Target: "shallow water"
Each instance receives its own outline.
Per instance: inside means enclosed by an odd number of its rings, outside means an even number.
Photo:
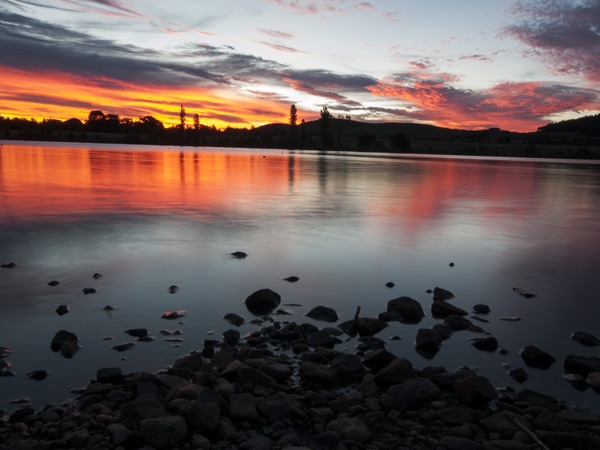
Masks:
[[[205,338],[218,338],[230,325],[221,317],[231,311],[252,319],[242,300],[256,289],[267,287],[281,293],[285,307],[292,315],[274,318],[327,326],[303,316],[316,304],[334,307],[342,320],[350,319],[360,304],[363,316],[378,316],[389,300],[406,294],[420,301],[428,316],[418,325],[392,324],[377,337],[399,336],[403,339],[387,343],[391,352],[409,358],[418,369],[431,365],[475,367],[496,385],[535,389],[600,412],[600,394],[576,391],[563,378],[562,362],[567,354],[600,356],[598,348],[583,347],[569,338],[577,330],[600,335],[600,287],[597,265],[600,254],[600,166],[597,162],[497,159],[377,154],[331,154],[255,149],[182,148],[4,142],[0,149],[0,263],[15,262],[18,267],[0,270],[0,346],[11,347],[10,363],[17,376],[0,378],[0,408],[15,409],[10,400],[27,396],[35,407],[73,397],[69,389],[87,384],[99,367],[120,366],[125,371],[159,371],[188,351],[201,348]],[[430,315],[431,296],[424,291],[439,286],[457,294],[451,303],[468,311],[478,302],[490,305],[489,323],[474,322],[496,337],[508,355],[482,352],[469,345],[469,338],[480,336],[467,331],[455,332],[433,359],[425,359],[413,349],[417,330],[439,322]],[[69,360],[50,350],[50,340],[60,328],[78,334],[82,348]],[[527,368],[517,353],[529,343],[550,352],[558,361],[548,370]],[[111,346],[135,340],[123,331],[144,326],[157,340],[137,343],[133,349],[119,354]],[[176,348],[157,331],[164,329],[182,329],[184,341]],[[530,379],[519,385],[508,376],[506,365],[525,368]],[[187,310],[182,322],[161,319],[161,313],[170,310]],[[28,380],[26,371],[46,368],[51,374],[43,381]],[[538,295],[529,300],[511,291],[516,285]],[[70,312],[62,317],[53,312],[59,304],[69,304]],[[239,250],[250,255],[241,261],[228,255]],[[242,335],[257,328],[248,323],[239,328]],[[502,316],[520,316],[518,323],[499,320]],[[292,274],[301,278],[296,284],[281,280]],[[83,287],[96,287],[97,294],[83,295]],[[340,346],[351,351],[357,343],[352,339]],[[101,309],[108,303],[118,308],[110,314]],[[174,295],[167,291],[172,283],[181,287]],[[62,282],[54,288],[46,284],[52,279]],[[96,281],[91,275],[98,272],[104,276]]]

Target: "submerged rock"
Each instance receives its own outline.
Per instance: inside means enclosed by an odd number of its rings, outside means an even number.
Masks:
[[[111,348],[119,352],[122,352],[130,349],[134,347],[135,343],[131,342],[126,342],[128,343],[123,343],[112,346]]]
[[[148,335],[148,330],[145,328],[135,328],[133,329],[129,329],[125,331],[125,333],[131,336],[140,338]]]
[[[571,334],[571,339],[576,341],[583,345],[588,346],[596,346],[600,345],[600,341],[597,337],[592,334],[587,332],[578,331]]]
[[[234,313],[227,313],[223,318],[231,324],[239,327],[240,326],[245,323],[245,321],[244,317]]]
[[[513,291],[526,298],[532,298],[536,296],[534,293],[532,293],[525,289],[517,287],[513,287]]]

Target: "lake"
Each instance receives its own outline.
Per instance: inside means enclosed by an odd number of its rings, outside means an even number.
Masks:
[[[351,153],[327,153],[280,150],[161,147],[4,141],[0,147],[0,263],[16,262],[17,267],[0,269],[0,345],[12,348],[7,359],[15,376],[0,377],[0,409],[12,410],[18,406],[10,401],[26,396],[35,408],[74,397],[70,389],[87,385],[99,368],[118,366],[125,372],[162,370],[189,351],[201,349],[204,339],[218,338],[231,326],[222,317],[231,312],[245,316],[246,323],[239,328],[242,335],[260,328],[247,322],[252,318],[243,300],[256,289],[269,288],[282,295],[282,308],[291,315],[275,315],[275,319],[330,326],[304,316],[315,305],[334,307],[342,321],[351,319],[358,305],[363,316],[377,317],[391,299],[407,295],[419,301],[427,316],[418,324],[394,323],[377,335],[392,353],[410,359],[417,370],[432,365],[455,369],[463,366],[474,367],[497,387],[530,388],[600,412],[600,395],[589,389],[580,393],[564,380],[562,364],[567,355],[600,356],[599,347],[585,347],[569,338],[575,330],[600,335],[600,162]],[[452,304],[470,312],[475,304],[488,304],[487,323],[473,322],[497,338],[506,353],[477,351],[469,342],[481,334],[458,330],[431,360],[415,352],[416,332],[442,321],[431,317],[432,296],[425,291],[437,286],[454,292]],[[81,348],[71,359],[50,350],[50,341],[60,328],[77,334]],[[555,356],[556,362],[547,370],[526,367],[518,352],[530,343]],[[137,343],[124,330],[145,327],[156,340]],[[520,385],[508,375],[509,368],[524,368],[530,378]],[[183,342],[166,341],[160,329],[181,329]],[[163,311],[186,310],[181,322],[161,319]],[[45,369],[51,373],[43,382],[27,378],[27,371]],[[111,346],[134,341],[134,348],[117,353]],[[354,337],[338,347],[352,352],[358,341]],[[512,287],[520,287],[536,294],[532,299],[517,294]],[[71,310],[60,317],[54,310],[63,303]],[[249,257],[238,260],[229,254],[244,251]],[[282,280],[292,274],[301,278],[296,284]],[[86,296],[81,289],[94,288],[97,292]],[[505,316],[520,317],[519,321],[500,320]],[[171,284],[180,287],[175,294],[168,292]]]

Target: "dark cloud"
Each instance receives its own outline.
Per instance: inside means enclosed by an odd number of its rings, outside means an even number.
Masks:
[[[557,0],[520,0],[514,8],[514,12],[519,20],[517,24],[504,29],[504,33],[512,36],[536,50],[542,57],[550,68],[557,73],[571,74],[582,76],[590,81],[596,82],[600,81],[600,2],[596,0],[567,1]]]

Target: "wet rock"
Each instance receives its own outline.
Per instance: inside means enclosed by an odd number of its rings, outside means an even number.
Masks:
[[[46,284],[50,285],[48,286],[54,287],[60,284],[60,282],[56,280],[52,280]]]
[[[484,304],[477,304],[473,306],[473,313],[477,314],[481,314],[486,315],[490,313],[490,311],[491,311],[489,306]]]
[[[223,318],[231,324],[238,327],[244,324],[245,322],[245,318],[237,314],[233,313],[227,313]]]
[[[386,282],[385,286],[389,288],[392,288],[396,285],[394,283],[390,281],[391,282]]]
[[[496,338],[492,336],[481,338],[471,338],[470,341],[473,346],[478,349],[484,351],[496,351],[498,347],[498,342]]]
[[[62,316],[66,314],[70,311],[70,309],[68,305],[60,305],[56,308],[55,312],[60,316]]]
[[[445,318],[452,315],[465,316],[469,313],[466,311],[451,304],[445,301],[434,301],[431,306],[431,310],[433,318]]]
[[[179,289],[180,288],[176,285],[170,285],[168,289],[168,292],[171,294],[175,294]]]
[[[374,378],[376,383],[383,386],[390,386],[401,383],[405,380],[414,376],[414,369],[412,363],[404,358],[400,357],[394,359],[377,373]]]
[[[472,408],[480,408],[486,406],[489,402],[497,397],[497,393],[493,386],[488,379],[482,376],[474,375],[469,375],[456,381],[453,383],[454,392],[460,402]]]
[[[202,354],[198,352],[192,352],[176,359],[173,365],[173,369],[188,369],[193,372],[199,371],[204,365],[204,360]]]
[[[317,306],[306,313],[306,316],[316,320],[331,322],[336,322],[339,318],[337,312],[331,308],[323,306]]]
[[[223,331],[223,336],[225,343],[231,347],[235,347],[239,342],[241,337],[239,331],[231,329],[224,332]]]
[[[527,345],[520,351],[520,355],[523,360],[528,367],[531,367],[543,369],[548,369],[556,360],[551,355],[537,347],[533,345]]]
[[[245,259],[248,255],[248,254],[242,251],[237,251],[230,253],[230,255],[237,259]]]
[[[426,328],[422,328],[418,330],[415,342],[416,347],[417,351],[435,354],[440,349],[442,340],[439,333],[437,329]]]
[[[389,326],[387,322],[376,318],[370,317],[362,317],[357,319],[358,329],[358,335],[364,337],[373,336]]]
[[[184,440],[187,432],[187,428],[185,420],[183,417],[176,415],[156,418],[152,418],[140,421],[140,434],[144,442],[153,447],[159,449],[174,448]]]
[[[125,342],[127,343],[123,343],[112,346],[111,348],[117,351],[118,352],[123,352],[129,350],[134,347],[135,343],[131,342]]]
[[[169,311],[162,313],[161,318],[169,320],[174,320],[182,317],[186,315],[188,311],[182,310],[179,310],[175,311]]]
[[[407,296],[402,296],[387,302],[387,311],[396,311],[404,318],[400,322],[411,323],[419,323],[425,315],[421,305],[417,300]]]
[[[139,337],[144,337],[148,335],[148,330],[144,328],[135,328],[133,329],[129,329],[125,331],[125,333],[131,336],[141,338]]]
[[[572,374],[577,374],[587,378],[588,373],[595,372],[600,372],[600,358],[594,357],[581,356],[573,355],[568,355],[565,359],[563,365],[565,373]]]
[[[64,344],[72,343],[73,344],[77,344],[78,338],[74,333],[64,330],[59,330],[54,336],[51,342],[51,350],[55,352],[60,351]]]
[[[589,386],[585,378],[580,375],[575,374],[571,373],[572,374],[566,374],[562,377],[569,382],[572,387],[580,391],[584,391],[588,389],[590,387]]]
[[[587,332],[578,331],[571,334],[571,339],[576,341],[583,345],[588,346],[596,346],[600,345],[600,340],[592,334]]]
[[[295,283],[295,282],[299,281],[299,277],[295,276],[290,276],[283,279],[283,280],[291,283]]]
[[[455,295],[450,291],[439,287],[435,287],[433,291],[433,297],[434,301],[444,301],[449,300],[455,297]]]
[[[102,368],[97,371],[96,376],[96,380],[101,383],[115,383],[121,381],[123,378],[123,374],[121,368],[117,367],[112,367],[108,368]]]
[[[473,323],[469,320],[462,316],[456,315],[451,315],[444,318],[444,323],[448,325],[455,331],[467,330],[473,327]]]
[[[403,320],[403,316],[399,313],[396,311],[387,311],[383,312],[378,315],[378,319],[385,322],[401,321]]]
[[[256,315],[261,315],[268,314],[280,304],[281,300],[281,296],[273,290],[266,288],[255,291],[245,299],[245,305],[250,312]]]
[[[94,294],[98,291],[94,288],[84,287],[82,290],[82,292],[86,295],[90,294]]]
[[[519,368],[508,371],[511,378],[520,383],[521,383],[525,382],[528,378],[528,376],[524,369],[520,368]]]
[[[27,377],[33,380],[40,381],[46,379],[49,374],[50,373],[45,370],[34,370],[26,373]]]
[[[536,295],[532,293],[525,289],[517,287],[513,287],[513,291],[526,298],[532,298],[536,296]]]

